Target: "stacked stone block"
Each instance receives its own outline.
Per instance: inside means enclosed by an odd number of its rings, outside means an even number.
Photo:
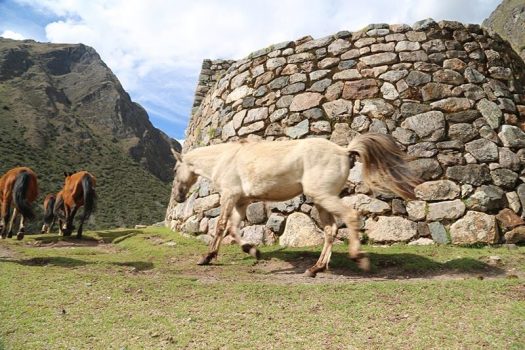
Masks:
[[[355,33],[343,32],[315,40],[309,37],[270,46],[231,64],[199,102],[187,130],[184,151],[197,147],[247,138],[254,140],[275,140],[322,137],[343,146],[358,134],[373,132],[390,134],[412,159],[411,166],[424,182],[416,188],[417,200],[407,202],[386,194],[373,194],[362,181],[359,162],[352,170],[342,197],[347,205],[357,209],[363,214],[363,232],[371,241],[385,243],[430,238],[435,242],[456,244],[511,242],[524,236],[525,176],[525,68],[523,62],[504,41],[487,33],[477,25],[467,25],[449,21],[435,22],[429,19],[409,25],[375,24]],[[249,209],[243,232],[243,238],[259,244],[279,241],[284,245],[318,244],[322,239],[316,210],[309,198],[300,196],[283,203],[254,203]],[[181,205],[171,200],[166,217],[167,224],[173,229],[197,235],[207,242],[213,234],[218,214],[219,197],[207,180],[200,180],[188,200]],[[341,226],[339,232],[343,238],[348,230]]]

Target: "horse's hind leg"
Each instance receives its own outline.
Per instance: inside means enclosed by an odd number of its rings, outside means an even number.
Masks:
[[[346,225],[350,232],[349,237],[349,252],[350,258],[358,264],[359,268],[365,271],[368,271],[370,267],[370,262],[368,256],[360,250],[360,245],[359,232],[360,226],[359,219],[359,215],[357,211],[351,208],[345,206],[340,198],[336,196],[332,196],[323,198],[316,202],[318,204],[334,215],[342,219]]]
[[[315,265],[311,267],[305,271],[305,275],[309,277],[315,277],[318,272],[325,271],[328,267],[332,251],[332,247],[337,233],[337,226],[334,219],[333,215],[318,205],[316,205],[324,232],[324,244],[323,249],[318,260]]]
[[[248,203],[241,204],[237,204],[234,210],[228,223],[228,230],[237,243],[245,253],[249,254],[256,259],[260,259],[260,253],[258,249],[253,245],[249,243],[243,243],[239,235],[239,229],[241,221],[245,219]]]
[[[24,238],[25,232],[25,222],[24,224],[25,219],[23,215],[20,215],[20,223],[19,230],[17,234],[17,238],[18,240],[22,240]]]
[[[76,237],[80,239],[82,237],[83,229],[83,225],[85,220],[84,216],[82,216],[79,227],[77,232],[77,236]]]
[[[199,260],[197,264],[200,265],[208,265],[212,259],[216,258],[226,227],[228,220],[231,215],[234,206],[236,201],[230,197],[223,196],[221,200],[221,213],[220,213],[216,228],[215,236],[210,244],[209,248],[208,253]]]
[[[16,207],[13,210],[12,216],[11,216],[9,224],[9,229],[7,235],[8,238],[12,238],[13,234],[13,228],[16,218],[18,214]],[[22,223],[22,218],[21,221]]]

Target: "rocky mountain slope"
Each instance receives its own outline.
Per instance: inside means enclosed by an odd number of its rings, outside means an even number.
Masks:
[[[42,198],[45,193],[58,191],[62,182],[62,172],[84,169],[91,171],[98,178],[99,198],[99,209],[94,221],[95,226],[110,227],[162,220],[164,208],[169,197],[169,186],[175,161],[169,148],[180,148],[179,144],[151,125],[145,110],[132,101],[110,69],[106,66],[94,49],[83,45],[37,43],[33,41],[18,41],[0,38],[0,173],[15,165],[26,165],[32,167],[39,175]]]
[[[503,0],[502,2],[483,23],[484,27],[499,34],[501,37],[510,42],[514,50],[525,60],[525,2],[522,0]]]

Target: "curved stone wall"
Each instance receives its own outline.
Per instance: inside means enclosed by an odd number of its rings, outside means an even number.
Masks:
[[[411,165],[425,182],[416,188],[417,200],[406,202],[398,198],[372,194],[360,180],[360,163],[352,169],[347,189],[342,195],[346,204],[362,211],[364,233],[373,242],[422,241],[442,243],[513,242],[524,236],[525,176],[525,66],[505,41],[489,35],[477,25],[464,25],[458,22],[423,20],[412,25],[371,25],[358,33],[343,32],[315,40],[310,37],[274,45],[253,53],[247,58],[234,62],[209,90],[196,109],[188,126],[184,151],[197,147],[246,138],[276,140],[292,138],[322,137],[344,146],[358,133],[375,132],[391,134],[412,158]],[[244,239],[256,243],[272,243],[278,239],[283,245],[318,244],[323,238],[317,225],[317,212],[308,198],[300,196],[289,201],[280,203],[255,203],[250,205],[243,232]],[[210,239],[217,219],[219,196],[206,180],[199,180],[187,202],[179,205],[171,199],[166,218],[167,225],[173,229],[196,235],[206,241]],[[340,227],[340,236],[344,237],[347,229]]]

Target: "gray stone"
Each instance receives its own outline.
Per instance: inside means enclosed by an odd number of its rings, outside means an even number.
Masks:
[[[271,58],[267,60],[266,65],[269,70],[272,70],[278,67],[282,66],[286,64],[286,58],[282,57],[278,57],[276,58]]]
[[[395,49],[396,52],[405,51],[412,51],[419,50],[421,46],[420,46],[419,42],[407,41],[400,41],[396,44]]]
[[[509,169],[499,168],[500,169],[495,169],[491,171],[491,176],[494,184],[503,188],[508,189],[513,189],[518,179],[518,174]]]
[[[485,76],[475,69],[471,67],[467,67],[465,70],[464,74],[466,79],[471,83],[477,84],[485,81]]]
[[[361,56],[360,61],[369,66],[378,66],[388,64],[396,63],[398,59],[396,53],[387,52],[385,53],[381,53],[375,54],[368,56],[362,57]]]
[[[332,82],[331,79],[326,78],[328,79],[323,79],[314,83],[308,90],[309,91],[319,92],[323,92],[330,86]]]
[[[428,19],[421,20],[414,23],[411,27],[416,31],[422,30],[423,31],[431,28],[435,28],[439,26],[438,25],[432,18],[426,18]]]
[[[465,145],[465,150],[475,157],[478,161],[483,163],[485,162],[498,161],[498,149],[497,145],[489,140],[481,138],[483,139],[478,139],[470,142]]]
[[[417,139],[417,134],[414,132],[410,130],[405,129],[405,128],[398,127],[392,132],[392,136],[398,141],[402,144],[407,145],[415,143]]]
[[[453,95],[452,86],[440,83],[431,82],[423,86],[421,90],[423,101],[435,100],[449,97]]]
[[[318,67],[321,69],[324,69],[333,67],[337,65],[340,60],[339,58],[335,57],[327,57],[329,58],[325,58],[318,63]]]
[[[287,114],[288,113],[288,109],[286,108],[278,108],[280,109],[276,109],[270,116],[270,120],[271,122],[275,122],[280,120],[284,118]]]
[[[388,100],[394,100],[398,98],[399,96],[399,94],[396,89],[395,86],[390,83],[386,82],[381,86],[381,88],[380,90],[383,95],[384,98]]]
[[[351,116],[353,106],[352,102],[344,99],[338,99],[338,100],[327,102],[322,105],[322,107],[326,114],[328,118],[332,119],[337,118],[346,118]]]
[[[521,226],[515,228],[504,235],[506,243],[508,244],[512,244],[521,243],[525,242],[525,226]]]
[[[246,212],[246,217],[247,219],[250,224],[259,224],[265,222],[267,217],[266,216],[266,210],[265,206],[263,202],[257,202],[249,205],[248,206]]]
[[[367,130],[370,124],[370,121],[368,117],[361,115],[356,115],[352,120],[351,127],[352,129],[357,131],[358,132],[362,132]]]
[[[393,83],[407,76],[409,71],[405,70],[390,70],[380,75],[379,78],[386,81]]]
[[[279,235],[283,232],[285,224],[286,218],[285,216],[279,214],[273,213],[269,216],[267,223],[266,221],[266,226],[275,233]]]
[[[264,129],[265,123],[264,125],[264,121],[259,121],[254,123],[243,127],[239,129],[238,134],[240,136],[241,136],[254,133],[255,132]]]
[[[464,110],[466,111],[461,111],[452,113],[448,113],[445,117],[447,121],[451,122],[455,122],[466,123],[471,122],[479,118],[480,114],[477,110]]]
[[[392,205],[391,203],[392,209],[392,214],[395,215],[402,215],[407,214],[406,208],[404,202],[401,200],[396,198],[392,200]]]
[[[431,103],[431,107],[448,113],[456,112],[470,109],[472,107],[472,103],[469,99],[465,98],[455,97],[451,97],[436,101]]]
[[[333,129],[332,135],[329,140],[341,146],[347,146],[350,141],[358,134],[356,131],[350,129],[350,126],[346,123],[335,123]]]
[[[468,211],[465,216],[450,226],[450,232],[452,243],[457,244],[491,243],[496,243],[498,237],[496,227],[495,217],[487,214],[474,211]]]
[[[525,148],[525,133],[517,127],[512,125],[504,125],[501,127],[501,131],[498,135],[502,142],[505,147],[516,148]]]
[[[460,182],[462,184],[470,184],[475,186],[479,186],[484,183],[491,181],[490,173],[488,167],[485,165],[471,164],[466,165],[452,166],[446,169],[446,174],[447,178]]]
[[[518,196],[521,203],[521,207],[523,208],[522,213],[522,217],[524,217],[525,215],[525,183],[521,183],[517,188],[516,192]]]
[[[242,242],[247,244],[256,245],[260,245],[264,244],[265,229],[266,229],[265,225],[251,225],[253,226],[248,226],[242,229],[241,232]]]
[[[446,244],[450,243],[445,227],[439,222],[432,222],[428,224],[428,225],[433,241],[439,244]]]
[[[456,200],[439,202],[433,203],[429,203],[428,206],[427,220],[430,221],[452,220],[460,218],[464,213],[466,208],[464,203],[461,200],[457,199]]]
[[[435,82],[448,84],[455,85],[459,85],[464,83],[464,79],[462,75],[459,73],[453,70],[449,69],[443,69],[445,70],[440,70],[433,73],[432,77]]]
[[[328,52],[335,56],[339,55],[344,52],[350,48],[351,44],[348,40],[340,39],[335,39],[328,47]]]
[[[386,125],[384,121],[379,119],[373,119],[371,124],[369,128],[369,132],[376,133],[388,134],[388,130]]]
[[[286,221],[284,232],[279,239],[280,246],[299,247],[312,246],[322,244],[324,240],[322,232],[317,227],[311,218],[305,214],[298,212],[296,212],[289,215]]]
[[[437,140],[440,133],[439,131],[444,129],[445,125],[445,121],[443,113],[438,111],[431,111],[424,113],[415,115],[406,119],[401,125],[404,129],[414,130],[420,138],[424,138],[430,140]]]
[[[199,226],[200,219],[198,216],[194,215],[187,219],[184,223],[182,227],[182,230],[184,233],[196,235],[200,233],[200,224]]]
[[[236,134],[236,132],[233,126],[233,121],[230,121],[223,126],[222,130],[221,139],[224,141],[231,137],[235,136]]]
[[[340,61],[338,65],[338,69],[341,70],[349,69],[355,66],[357,62],[354,60],[343,60],[345,61]]]
[[[294,94],[305,90],[306,86],[304,83],[300,82],[299,82],[287,86],[282,89],[281,92],[284,95],[290,94]]]
[[[417,86],[425,84],[431,81],[431,75],[421,72],[413,70],[408,75],[405,79],[406,83],[410,86]]]
[[[416,103],[410,102],[406,102],[401,105],[401,113],[403,117],[408,117],[424,113],[430,111],[431,107],[426,104]]]
[[[513,191],[511,192],[506,193],[506,197],[508,205],[510,209],[517,213],[520,211],[521,206],[519,197],[517,193]]]
[[[271,209],[275,209],[281,212],[286,213],[290,213],[300,208],[300,206],[304,203],[304,199],[303,196],[297,196],[289,200],[281,202],[272,202],[268,203],[269,208]]]
[[[333,76],[333,80],[354,80],[362,78],[362,76],[357,69],[348,69],[335,73]]]
[[[293,139],[299,138],[307,134],[309,130],[309,121],[307,118],[294,126],[285,128],[285,134],[288,136]]]
[[[266,119],[268,116],[268,107],[262,107],[260,108],[252,109],[248,110],[246,117],[244,119],[244,123],[248,124],[257,121]]]
[[[428,57],[427,53],[422,50],[416,50],[418,51],[404,52],[400,52],[399,54],[399,58],[401,62],[423,62],[428,61]]]
[[[413,200],[408,202],[407,203],[406,208],[408,215],[409,219],[416,221],[425,219],[427,208],[427,203],[424,201]]]
[[[372,242],[380,243],[393,242],[405,242],[410,240],[417,235],[417,224],[411,221],[400,217],[393,217],[379,216],[376,222],[372,219],[367,220],[365,228],[367,235]]]
[[[428,201],[443,200],[448,200],[457,198],[460,194],[460,188],[457,184],[452,181],[448,180],[437,180],[435,181],[430,181],[422,183],[415,187],[415,193],[417,198]]]
[[[203,198],[199,198],[195,200],[193,208],[196,213],[200,213],[219,206],[220,200],[219,194],[213,194],[211,195]]]
[[[448,133],[449,138],[462,141],[463,142],[467,142],[473,139],[478,136],[478,132],[471,124],[467,123],[459,123],[450,125]]]
[[[438,151],[434,143],[432,142],[420,142],[414,145],[408,146],[407,154],[410,156],[418,158],[428,158],[432,157],[438,153]]]
[[[312,119],[316,120],[321,118],[325,115],[324,114],[321,108],[313,108],[302,112],[302,115],[308,119]]]
[[[486,99],[481,99],[477,104],[477,108],[485,119],[489,125],[492,129],[496,129],[500,126],[502,118],[502,113],[497,104],[493,102]]]
[[[317,121],[312,123],[310,127],[310,131],[316,134],[325,133],[330,133],[331,131],[331,127],[330,122],[326,121],[322,120],[324,121]]]
[[[466,201],[467,206],[470,210],[483,211],[483,212],[499,210],[504,206],[504,200],[505,192],[498,187],[493,185],[483,185],[478,188]]]
[[[362,107],[360,111],[361,114],[366,115],[372,118],[382,119],[389,116],[393,114],[395,110],[394,107],[383,99],[369,99],[361,101]]]
[[[226,99],[226,103],[229,103],[234,102],[241,99],[245,97],[253,92],[253,89],[245,85],[234,89],[227,97]]]
[[[354,209],[364,214],[382,214],[386,213],[390,211],[390,207],[388,203],[382,201],[368,196],[364,194],[355,194],[342,199],[345,205]]]
[[[442,175],[443,171],[438,161],[432,158],[421,158],[409,162],[410,168],[418,178],[425,180],[433,180],[438,178]]]

